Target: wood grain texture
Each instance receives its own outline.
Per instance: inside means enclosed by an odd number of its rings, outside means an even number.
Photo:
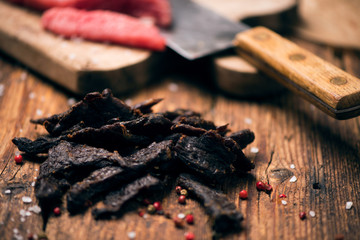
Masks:
[[[318,57],[310,52],[283,38],[277,34],[263,27],[257,27],[237,35],[235,40],[235,44],[239,53],[246,57],[247,61],[254,57],[253,63],[271,76],[275,77],[278,81],[292,90],[300,94],[313,103],[332,116],[342,119],[359,115],[360,91],[360,80]]]
[[[29,67],[34,70],[55,82],[76,93],[83,94],[89,91],[98,90],[105,87],[111,87],[114,91],[119,93],[135,89],[140,86],[144,86],[152,77],[152,73],[157,74],[152,69],[153,63],[158,61],[158,56],[150,51],[108,44],[91,42],[79,39],[73,39],[67,40],[42,29],[40,22],[40,13],[32,11],[0,1],[0,49]]]
[[[178,107],[189,108],[202,113],[206,119],[213,120],[217,125],[228,123],[233,131],[250,127],[255,133],[256,139],[244,152],[256,161],[256,169],[239,180],[228,179],[226,184],[222,187],[229,197],[244,214],[243,229],[240,233],[229,235],[222,239],[318,239],[333,240],[339,233],[347,239],[359,239],[360,211],[360,126],[360,118],[340,121],[331,118],[307,102],[295,95],[288,93],[260,101],[244,101],[228,98],[216,93],[208,91],[206,87],[179,77],[171,77],[129,96],[119,96],[134,104],[152,97],[163,97],[164,101],[155,107],[155,111],[172,110]],[[21,223],[19,211],[35,204],[36,201],[31,183],[38,173],[39,164],[25,158],[24,165],[15,165],[13,158],[17,150],[11,142],[11,138],[22,136],[33,139],[45,131],[41,128],[35,128],[29,123],[29,119],[56,113],[66,110],[69,96],[48,83],[28,72],[3,55],[0,55],[0,85],[3,90],[0,99],[0,119],[3,126],[0,130],[0,226],[0,235],[4,239],[14,239],[14,227],[26,240],[27,232],[37,233],[41,231],[42,218],[34,213]],[[50,239],[128,239],[127,232],[136,231],[136,239],[183,239],[185,231],[193,231],[198,239],[211,239],[211,231],[204,211],[196,202],[189,200],[186,205],[179,205],[176,201],[177,195],[173,192],[163,200],[164,208],[173,214],[193,210],[196,223],[183,229],[174,228],[172,221],[160,216],[150,216],[146,219],[140,218],[135,211],[125,214],[120,220],[94,221],[88,211],[83,215],[69,216],[65,209],[60,217],[51,217],[45,232]],[[314,52],[334,64],[355,75],[360,75],[360,53],[351,51],[335,51],[331,48],[318,46],[302,41],[297,41],[298,44]],[[255,185],[257,180],[269,181],[275,189],[270,195],[256,190]],[[301,221],[298,216],[299,212],[314,210],[316,215]],[[249,190],[249,200],[239,200],[238,192],[243,189]],[[287,194],[287,206],[282,205],[278,196],[281,193]],[[26,205],[21,201],[21,196],[31,196],[33,203]],[[345,209],[346,201],[353,201],[354,205],[349,211]],[[259,153],[255,154],[250,151],[250,147],[259,147]],[[294,174],[298,179],[294,184],[288,181]],[[7,189],[13,190],[10,195],[3,193]],[[295,165],[295,169],[290,168],[291,163]]]

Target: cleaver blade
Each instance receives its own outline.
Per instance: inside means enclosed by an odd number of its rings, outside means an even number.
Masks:
[[[166,38],[167,46],[188,60],[193,60],[230,48],[234,46],[233,41],[237,33],[249,29],[249,26],[231,21],[219,15],[214,12],[199,5],[189,0],[170,0],[173,13],[173,23],[170,28],[162,30],[162,35]]]

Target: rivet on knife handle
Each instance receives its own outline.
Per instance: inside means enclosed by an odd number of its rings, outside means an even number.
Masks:
[[[290,41],[285,39],[268,29],[263,27],[257,27],[238,34],[234,41],[237,51],[241,56],[272,77],[292,90],[300,94],[332,117],[339,119],[346,119],[360,115],[360,79],[349,74],[300,47]]]

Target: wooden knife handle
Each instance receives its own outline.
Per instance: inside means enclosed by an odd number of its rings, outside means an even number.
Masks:
[[[318,57],[268,29],[263,27],[256,27],[238,34],[234,41],[238,54],[267,74],[274,78],[290,89],[300,94],[312,103],[334,118],[341,119],[346,119],[360,115],[360,80]]]

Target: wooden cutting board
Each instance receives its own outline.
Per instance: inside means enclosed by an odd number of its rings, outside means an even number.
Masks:
[[[164,61],[164,53],[159,54],[144,50],[101,43],[96,43],[77,39],[67,40],[42,29],[40,23],[40,13],[0,1],[0,49],[9,55],[15,58],[33,70],[73,92],[81,94],[91,91],[100,91],[108,86],[117,94],[142,87],[153,78],[157,78],[163,67],[158,61]],[[250,93],[249,88],[245,88],[240,79],[248,80],[249,86],[252,87],[254,82],[262,81],[261,86],[269,86],[252,92],[262,94],[272,89],[273,81],[264,81],[262,76],[259,77],[255,68],[240,59],[215,59],[214,65],[216,70],[215,77],[217,82],[227,84],[224,88],[234,90],[245,89],[245,93]],[[226,1],[214,0],[209,1],[197,0],[195,1],[233,20],[256,15],[267,15],[281,11],[294,4],[295,0],[278,0],[270,3],[266,0],[257,0],[256,5],[247,0],[237,1],[230,0]],[[242,86],[234,88],[231,81],[235,81]]]
[[[95,90],[100,90],[106,87],[112,88],[114,92],[119,93],[143,86],[151,78],[153,71],[152,64],[156,63],[157,56],[150,51],[101,43],[97,43],[76,39],[68,40],[43,30],[40,24],[40,13],[0,1],[0,49],[32,69],[62,86],[76,93],[84,93]]]

